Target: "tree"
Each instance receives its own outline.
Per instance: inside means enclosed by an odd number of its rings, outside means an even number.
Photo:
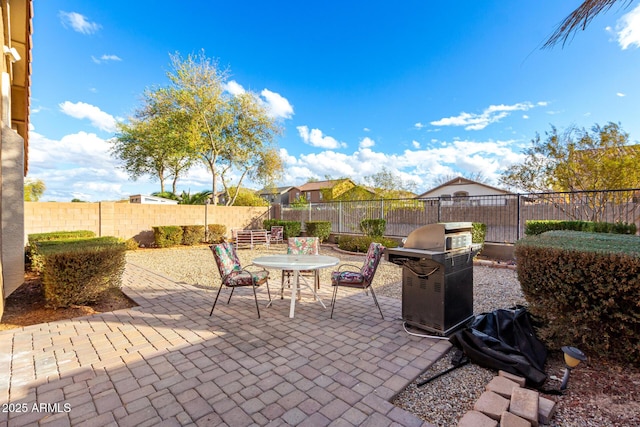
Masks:
[[[269,202],[259,196],[255,191],[244,188],[234,187],[230,189],[230,194],[234,201],[233,206],[269,206]]]
[[[256,94],[249,92],[233,95],[225,91],[228,74],[227,70],[220,70],[217,65],[202,53],[196,56],[192,55],[183,60],[178,54],[170,56],[172,71],[167,74],[171,83],[169,91],[175,105],[188,116],[193,127],[186,138],[193,150],[210,171],[212,176],[212,193],[217,195],[217,181],[221,180],[228,205],[233,204],[238,193],[230,194],[232,179],[239,188],[246,177],[262,183],[272,182],[279,177],[283,169],[281,159],[272,144],[275,135],[281,132],[274,119],[268,115],[264,106]]]
[[[370,183],[379,198],[399,198],[404,196],[408,193],[413,193],[418,185],[415,182],[410,180],[403,180],[402,177],[383,166],[380,171],[372,175],[365,177],[365,181]]]
[[[44,193],[46,189],[46,185],[42,180],[38,179],[33,179],[27,178],[24,182],[24,201],[28,201],[37,202]]]
[[[117,123],[118,131],[111,150],[112,154],[123,162],[122,169],[126,171],[133,180],[145,175],[157,177],[160,183],[160,192],[165,192],[165,179],[172,179],[172,192],[176,193],[177,179],[189,170],[195,159],[190,147],[186,142],[185,136],[194,131],[190,117],[174,105],[166,89],[159,88],[154,90],[146,89],[143,98],[143,104],[126,123]]]
[[[640,187],[640,170],[637,166],[640,162],[640,145],[628,145],[628,134],[623,131],[619,124],[609,122],[604,128],[596,124],[589,130],[572,127],[561,133],[554,126],[543,141],[538,134],[531,142],[531,146],[524,150],[525,159],[522,163],[513,165],[506,170],[500,179],[501,183],[510,187],[528,192],[563,191],[608,190]]]
[[[635,0],[585,0],[581,5],[562,21],[554,32],[544,44],[542,48],[549,48],[554,46],[561,41],[563,46],[566,43],[570,36],[580,29],[584,30],[589,23],[600,13],[609,10],[615,3],[622,4],[622,7],[627,7]]]

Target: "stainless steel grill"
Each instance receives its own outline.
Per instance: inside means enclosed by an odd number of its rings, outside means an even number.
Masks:
[[[416,229],[406,238],[403,247],[385,249],[386,260],[403,266],[402,297],[402,316],[404,321],[411,325],[440,335],[447,336],[462,326],[473,317],[473,257],[480,251],[481,245],[472,243],[472,223],[467,222],[429,224]]]

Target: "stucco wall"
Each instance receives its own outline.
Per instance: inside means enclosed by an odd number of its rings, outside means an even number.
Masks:
[[[25,202],[24,213],[25,224],[24,231],[25,240],[28,234],[58,231],[91,230],[98,236],[114,236],[126,239],[134,238],[139,242],[147,245],[153,242],[153,234],[152,227],[171,225],[205,225],[205,210],[207,224],[224,224],[228,231],[232,228],[262,228],[262,221],[269,216],[269,207],[239,207],[192,205],[166,205],[138,204],[107,202],[91,203],[53,202]]]
[[[1,139],[1,158],[0,213],[1,217],[0,236],[0,252],[2,271],[2,287],[3,295],[0,310],[0,317],[4,309],[4,299],[22,284],[24,280],[24,221],[23,217],[24,201],[24,187],[23,183],[24,161],[24,143],[23,138],[10,128],[3,125]]]

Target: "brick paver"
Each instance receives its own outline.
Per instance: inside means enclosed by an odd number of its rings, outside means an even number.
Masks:
[[[264,287],[257,291],[262,317],[257,319],[252,290],[238,288],[227,305],[228,290],[224,289],[213,316],[208,317],[215,290],[178,283],[135,265],[128,264],[123,279],[123,291],[140,305],[130,309],[0,332],[0,360],[5,368],[0,375],[0,400],[17,410],[3,414],[2,425],[96,426],[113,425],[274,425],[430,425],[389,403],[390,399],[448,349],[449,344],[443,341],[410,336],[404,332],[400,321],[401,301],[378,296],[386,320],[381,320],[370,296],[357,292],[341,294],[333,319],[329,319],[330,307],[326,310],[305,293],[296,306],[296,318],[289,319],[289,298],[275,300],[270,308],[265,308],[267,297]],[[326,303],[331,299],[331,286],[322,286],[319,294]]]

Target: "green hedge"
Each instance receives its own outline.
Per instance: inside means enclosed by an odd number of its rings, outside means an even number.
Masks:
[[[360,222],[360,229],[366,236],[373,237],[380,237],[384,235],[386,228],[386,220],[382,219],[365,219]]]
[[[525,235],[538,235],[545,232],[555,230],[566,230],[590,232],[603,233],[626,234],[636,234],[637,228],[635,224],[631,224],[619,222],[615,223],[602,222],[584,221],[545,220],[528,220],[525,225]]]
[[[484,243],[486,234],[487,227],[486,224],[482,223],[473,222],[472,225],[472,243]]]
[[[338,247],[343,250],[351,252],[355,252],[366,253],[371,243],[374,242],[380,243],[387,248],[393,248],[398,246],[398,243],[394,240],[382,237],[356,236],[338,236]]]
[[[201,243],[205,240],[205,227],[202,225],[190,225],[186,226],[182,226],[182,239],[181,244],[191,246]]]
[[[180,245],[182,242],[183,234],[183,230],[181,226],[156,226],[152,227],[154,234],[154,242],[157,247],[163,248]]]
[[[640,237],[627,235],[565,231],[551,231],[535,236],[525,237],[516,243],[517,272],[530,312],[542,325],[538,332],[539,337],[551,348],[559,348],[564,345],[575,345],[589,354],[640,364],[640,346],[637,341],[640,334],[640,244]]]
[[[222,224],[208,224],[207,229],[208,227],[208,242],[213,243],[219,243],[223,241],[226,235],[227,231],[227,227]]]
[[[38,254],[42,259],[42,276],[45,298],[52,307],[67,307],[71,305],[83,305],[94,301],[104,292],[121,286],[122,274],[125,267],[125,258],[126,244],[120,239],[113,237],[99,237],[101,238],[46,241],[36,242]]]
[[[86,238],[92,238],[96,237],[94,232],[87,230],[79,230],[75,231],[64,231],[41,233],[28,234],[28,242],[30,243],[42,241],[59,240],[77,239]]]
[[[321,242],[325,242],[329,237],[331,233],[331,222],[327,221],[309,221],[305,223],[307,236],[312,237],[318,237]]]
[[[283,226],[283,237],[285,240],[291,237],[296,237],[300,236],[301,232],[301,221],[288,221],[282,220],[270,219],[263,221],[263,225],[264,229],[269,230],[272,228],[270,227],[275,225],[279,226]]]

